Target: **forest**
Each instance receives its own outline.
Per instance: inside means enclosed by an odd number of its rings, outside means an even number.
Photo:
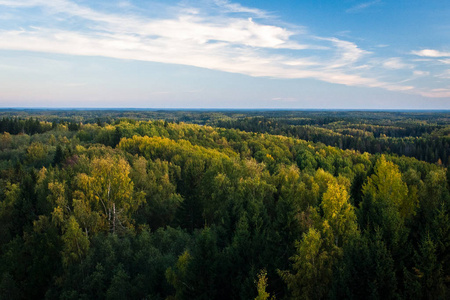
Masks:
[[[450,147],[450,112],[298,111],[58,110],[3,110],[0,114],[0,299],[385,299],[449,299],[450,295]]]

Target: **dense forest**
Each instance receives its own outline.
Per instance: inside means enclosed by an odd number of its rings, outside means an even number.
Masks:
[[[448,166],[450,162],[450,112],[411,111],[407,112],[369,111],[283,111],[248,110],[235,111],[231,110],[205,111],[149,110],[136,110],[0,110],[0,132],[32,134],[50,130],[49,126],[39,126],[39,120],[44,120],[52,124],[52,129],[60,122],[66,124],[70,130],[77,130],[81,123],[113,124],[117,119],[140,120],[164,120],[170,122],[180,122],[234,129],[245,131],[287,136],[345,149],[351,149],[374,154],[381,153],[403,155],[432,163],[439,163]]]
[[[449,112],[404,112],[192,111],[95,111],[2,110],[0,116],[0,299],[406,299],[449,299],[450,293],[450,176],[449,170],[450,118]]]

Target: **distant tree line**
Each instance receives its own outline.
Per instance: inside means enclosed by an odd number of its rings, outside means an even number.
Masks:
[[[11,134],[18,134],[20,133],[32,135],[33,134],[42,133],[49,128],[44,128],[41,123],[38,119],[34,119],[31,117],[26,119],[12,118],[5,118],[5,117],[0,120],[0,132],[7,132]]]
[[[442,127],[434,125],[413,124],[408,124],[403,127],[384,126],[365,124],[350,124],[346,123],[340,124],[330,125],[326,127],[318,127],[307,125],[291,125],[283,120],[271,119],[258,117],[254,118],[249,118],[217,121],[215,125],[219,127],[240,129],[244,131],[268,133],[298,138],[314,142],[319,142],[344,149],[354,149],[361,152],[378,153],[392,153],[400,156],[403,155],[434,163],[439,162],[448,166],[450,154],[450,135],[433,135],[432,133]]]

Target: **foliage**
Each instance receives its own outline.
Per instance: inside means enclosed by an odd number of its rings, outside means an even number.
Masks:
[[[327,295],[328,287],[331,281],[331,259],[330,254],[326,251],[322,237],[319,231],[312,228],[304,234],[301,242],[297,243],[297,249],[296,253],[291,259],[293,262],[293,269],[295,273],[291,273],[286,271],[280,273],[292,294],[292,299],[322,299]]]
[[[448,161],[448,117],[447,113],[317,112],[279,112],[77,111],[1,111],[0,155],[0,299],[272,299],[447,299],[450,292],[450,201]]]
[[[270,294],[266,291],[267,285],[267,271],[263,269],[258,274],[258,280],[256,281],[257,285],[258,296],[254,299],[256,300],[260,300],[275,299],[274,297],[270,297]]]

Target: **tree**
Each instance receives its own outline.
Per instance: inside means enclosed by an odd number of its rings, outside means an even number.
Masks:
[[[217,278],[220,274],[218,271],[218,266],[220,261],[220,257],[218,251],[216,234],[209,228],[204,228],[197,237],[195,245],[192,250],[192,260],[188,266],[188,273],[187,284],[193,289],[183,295],[191,299],[201,299],[205,300],[210,299],[216,299],[217,297],[218,282]]]
[[[344,254],[341,260],[336,263],[333,275],[333,286],[330,295],[332,299],[399,299],[397,288],[397,281],[395,269],[395,262],[382,239],[381,235],[376,233],[373,237],[366,234],[357,236],[344,246]]]
[[[356,220],[356,217],[353,206],[349,202],[349,196],[345,187],[336,183],[330,183],[327,190],[323,195],[323,199],[321,204],[324,214],[324,221],[330,226],[334,236],[336,246],[341,247],[353,236],[358,232]]]
[[[270,298],[270,295],[266,290],[268,284],[267,283],[267,271],[264,269],[260,271],[258,275],[258,280],[255,282],[257,286],[258,296],[254,299],[256,300],[260,300],[275,299],[274,297]]]
[[[387,161],[383,155],[377,162],[375,166],[375,172],[363,186],[363,200],[359,210],[360,216],[359,220],[362,227],[372,234],[376,231],[380,231],[383,237],[383,241],[387,244],[388,248],[398,251],[406,250],[406,248],[402,249],[402,246],[406,241],[408,234],[408,229],[405,225],[405,219],[414,213],[416,203],[410,203],[411,199],[415,200],[415,197],[408,198],[408,187],[402,180],[402,175],[397,165]]]
[[[11,133],[5,132],[2,134],[0,134],[0,150],[2,150],[2,151],[11,147],[12,143],[12,138],[10,134]]]
[[[18,196],[13,205],[14,205],[12,213],[13,226],[11,228],[13,236],[17,234],[22,235],[24,230],[31,225],[33,220],[37,219],[38,212],[37,211],[36,178],[36,174],[34,170],[24,176],[20,185],[20,191],[17,196]]]
[[[403,182],[401,173],[399,170],[398,166],[393,163],[386,160],[384,155],[382,155],[375,165],[375,173],[368,179],[367,183],[363,185],[363,193],[366,194],[370,193],[374,195],[374,200],[377,202],[382,202],[387,205],[396,209],[402,218],[405,219],[414,213],[417,203],[410,203],[410,199],[415,200],[418,198],[412,197],[408,197],[408,186]]]
[[[106,294],[106,300],[114,300],[131,299],[130,294],[131,289],[132,291],[132,286],[130,283],[130,277],[123,268],[122,264],[119,264],[115,273],[111,281],[111,284]]]
[[[69,204],[65,195],[65,184],[55,181],[53,182],[49,182],[47,187],[48,187],[49,194],[47,197],[48,202],[53,206],[52,219],[53,223],[60,226],[64,223],[65,219],[67,219],[71,209],[70,208]]]
[[[62,255],[63,265],[67,266],[71,264],[79,261],[87,252],[90,244],[89,240],[85,234],[83,234],[82,230],[76,220],[75,217],[71,216],[68,221],[65,230],[65,232],[62,237],[64,244]]]
[[[12,184],[9,182],[4,183],[4,197],[0,203],[0,245],[5,245],[14,236],[12,235],[14,220],[14,213],[15,203],[18,199],[20,194],[20,189],[19,184]]]
[[[62,148],[61,145],[57,145],[55,155],[53,160],[53,164],[56,165],[60,164],[63,161],[64,157],[64,153]]]
[[[133,169],[130,174],[133,181],[135,189],[146,194],[146,204],[139,207],[134,216],[137,222],[147,224],[154,229],[172,224],[176,215],[176,211],[181,205],[183,198],[176,191],[176,187],[171,181],[170,175],[175,166],[170,162],[158,160],[148,162],[145,158],[141,156],[134,161],[133,165]]]
[[[192,258],[189,252],[185,251],[182,255],[180,255],[176,264],[173,268],[169,267],[166,271],[165,274],[167,281],[175,288],[176,294],[167,299],[176,300],[184,299],[183,296],[189,291],[193,289],[187,282],[189,278],[188,277],[188,268],[192,260]]]
[[[416,277],[418,278],[421,284],[424,299],[445,299],[445,277],[442,265],[438,260],[436,243],[435,243],[428,234],[427,236],[423,238],[418,250],[415,254],[416,267],[414,269]]]
[[[46,148],[42,143],[38,142],[33,142],[27,149],[27,159],[29,163],[34,163],[43,160],[46,156],[46,152],[47,152]]]
[[[329,254],[324,248],[324,242],[319,231],[311,227],[308,232],[304,234],[301,242],[297,242],[297,250],[295,255],[291,257],[293,264],[293,272],[285,271],[278,272],[287,285],[292,295],[292,299],[322,299],[327,295],[332,273],[331,264],[332,260]]]
[[[106,156],[102,158],[96,158],[91,162],[92,170],[90,175],[80,174],[77,179],[81,192],[79,201],[81,201],[80,206],[82,205],[99,213],[107,227],[107,230],[114,233],[118,230],[132,225],[129,219],[131,213],[135,211],[144,200],[142,193],[137,194],[133,193],[133,189],[134,185],[129,176],[130,170],[130,166],[124,159],[110,156]]]

